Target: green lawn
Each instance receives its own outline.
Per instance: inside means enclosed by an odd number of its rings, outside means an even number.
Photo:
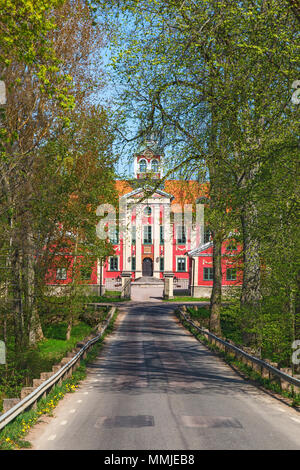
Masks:
[[[44,334],[46,339],[39,343],[37,348],[39,355],[42,360],[54,362],[59,361],[67,352],[72,350],[75,346],[77,342],[83,339],[88,336],[92,329],[92,327],[83,322],[81,322],[73,326],[71,333],[71,338],[67,341],[65,340],[67,328],[67,324],[63,323],[50,325],[44,328]]]

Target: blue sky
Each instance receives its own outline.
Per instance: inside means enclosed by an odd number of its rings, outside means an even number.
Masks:
[[[121,91],[121,83],[114,83],[112,76],[112,69],[110,66],[111,54],[109,42],[107,44],[100,52],[102,60],[102,64],[98,64],[103,70],[105,74],[106,84],[104,88],[100,87],[98,91],[93,94],[92,98],[94,103],[100,104],[104,105],[113,111],[116,110],[115,100]],[[116,166],[116,172],[121,177],[129,178],[133,177],[133,152],[136,151],[136,146],[133,144],[121,146],[116,142],[114,149],[114,153],[120,155],[118,164]],[[137,131],[137,126],[133,121],[129,121],[128,124],[127,138],[132,138]],[[119,17],[119,25],[125,34],[129,31],[128,19],[126,20]],[[99,21],[101,21],[101,17],[99,17]],[[131,127],[132,132],[129,131]],[[107,41],[109,41],[108,37]]]

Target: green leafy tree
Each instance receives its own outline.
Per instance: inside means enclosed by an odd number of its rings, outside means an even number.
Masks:
[[[42,84],[34,62],[30,63],[26,58],[22,61],[13,48],[9,60],[3,69],[3,77],[7,85],[7,102],[3,124],[4,131],[2,140],[1,177],[1,235],[0,239],[2,262],[5,267],[5,278],[2,285],[6,307],[13,319],[15,347],[17,352],[22,353],[30,341],[34,342],[42,335],[36,305],[39,289],[38,264],[42,249],[54,229],[49,226],[54,220],[40,217],[44,210],[45,199],[39,197],[36,188],[36,181],[48,177],[47,182],[52,189],[52,205],[56,199],[58,210],[60,198],[64,196],[67,201],[73,192],[76,178],[82,178],[84,173],[72,171],[72,179],[59,180],[60,194],[55,195],[55,188],[52,183],[63,174],[62,161],[59,157],[63,153],[63,164],[67,169],[67,163],[78,161],[78,155],[83,154],[87,157],[87,147],[98,159],[96,147],[92,150],[92,136],[88,144],[88,136],[91,134],[95,140],[95,122],[104,128],[98,130],[102,148],[101,153],[107,157],[110,141],[107,118],[103,110],[94,111],[95,116],[93,121],[92,107],[87,105],[89,98],[99,84],[100,71],[95,78],[94,67],[99,60],[100,51],[103,44],[103,32],[100,26],[95,25],[93,17],[85,2],[80,0],[71,0],[61,4],[55,9],[45,10],[47,17],[55,26],[47,31],[47,38],[59,62],[58,68],[55,72],[55,85],[64,102],[59,102]],[[71,155],[71,148],[62,147],[68,143],[64,136],[73,131],[73,145],[76,156]],[[84,113],[91,116],[89,124],[84,127],[83,122],[88,123],[82,117]],[[51,143],[53,151],[45,153],[46,144]],[[43,167],[45,173],[42,178],[37,176]],[[82,126],[78,126],[78,115],[81,116]],[[76,114],[73,108],[73,103],[76,98]],[[106,178],[105,182],[108,186],[112,183]],[[111,167],[110,156],[106,164]],[[74,132],[77,125],[78,137]],[[53,173],[47,172],[50,167]],[[69,96],[66,103],[65,96]]]
[[[146,135],[153,127],[166,135],[170,147],[180,158],[171,158],[170,167],[180,162],[198,161],[200,166],[205,161],[212,175],[220,172],[229,175],[227,185],[230,192],[215,204],[229,206],[239,220],[238,227],[241,231],[243,246],[243,282],[241,300],[244,316],[244,328],[250,341],[256,341],[264,290],[265,274],[262,270],[266,253],[262,238],[261,223],[268,225],[263,215],[263,206],[258,184],[268,184],[268,178],[264,180],[266,167],[270,168],[273,177],[280,185],[280,172],[276,173],[274,163],[285,155],[293,167],[295,158],[297,123],[297,110],[291,101],[291,85],[297,77],[298,49],[297,45],[298,23],[293,11],[285,0],[268,2],[262,1],[223,2],[211,0],[202,2],[171,0],[162,0],[120,1],[115,3],[100,2],[108,13],[114,8],[119,10],[119,37],[117,36],[112,62],[116,74],[124,88],[120,103],[123,114],[141,123],[140,127]],[[288,203],[289,196],[281,190],[282,198]],[[212,121],[217,130],[212,137]]]

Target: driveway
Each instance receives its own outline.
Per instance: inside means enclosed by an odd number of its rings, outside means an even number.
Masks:
[[[57,449],[148,450],[157,449],[161,450],[240,449],[300,449],[300,414],[248,383],[198,341],[179,324],[173,313],[174,305],[159,303],[132,303],[121,306],[115,332],[107,338],[100,355],[88,369],[88,374],[75,393],[66,395],[55,410],[53,418],[43,418],[44,422],[34,427],[29,436],[34,449]]]

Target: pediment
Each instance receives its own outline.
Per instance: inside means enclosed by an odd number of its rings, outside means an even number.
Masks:
[[[143,198],[146,195],[147,199],[151,198],[158,199],[166,199],[170,200],[170,201],[174,199],[174,196],[161,190],[157,190],[152,193],[148,193],[147,196],[144,188],[139,188],[126,194],[121,197],[126,199],[130,198],[139,199]]]

